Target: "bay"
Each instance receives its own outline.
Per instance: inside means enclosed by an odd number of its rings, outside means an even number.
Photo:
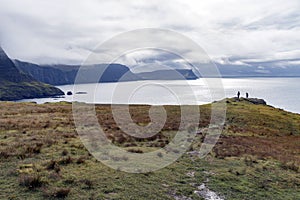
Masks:
[[[70,90],[74,95],[66,95],[62,98],[23,99],[18,102],[36,102],[39,104],[47,102],[54,102],[65,101],[69,102],[76,101],[89,103],[106,104],[139,104],[162,105],[204,104],[227,97],[231,97],[236,96],[238,90],[244,98],[247,91],[250,98],[260,98],[265,100],[268,104],[291,112],[300,113],[300,78],[294,77],[292,78],[225,78],[219,79],[211,78],[194,80],[152,81],[141,81],[129,82],[107,83],[85,84],[71,85],[66,85],[56,86],[66,93]]]

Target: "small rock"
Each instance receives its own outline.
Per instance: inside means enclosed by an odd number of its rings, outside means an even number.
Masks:
[[[87,92],[76,92],[76,94],[87,94]]]
[[[194,177],[195,176],[195,172],[193,171],[190,172],[189,171],[186,175],[190,177]]]
[[[199,189],[193,192],[196,194],[197,194],[202,197],[206,200],[225,200],[219,196],[214,192],[208,189],[204,183],[202,184],[196,189]]]
[[[266,101],[262,99],[254,98],[246,98],[248,99],[244,99],[244,100],[254,104],[257,105],[267,105]]]

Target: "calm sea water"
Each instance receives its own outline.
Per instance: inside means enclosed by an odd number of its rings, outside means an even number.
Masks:
[[[77,101],[91,103],[103,103],[108,104],[112,103],[121,104],[142,104],[161,105],[203,104],[218,100],[224,97],[232,97],[236,95],[237,91],[241,91],[241,96],[245,96],[245,92],[249,92],[249,97],[261,98],[266,100],[268,104],[280,108],[293,112],[300,113],[300,78],[224,78],[220,79],[203,79],[187,81],[143,81],[131,82],[90,84],[70,85],[56,86],[66,93],[71,90],[73,95],[62,98],[54,98],[32,99],[20,100],[24,102],[34,101],[38,103],[66,101]],[[222,82],[222,86],[217,84]]]

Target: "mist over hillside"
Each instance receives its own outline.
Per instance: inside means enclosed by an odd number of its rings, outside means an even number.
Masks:
[[[110,82],[127,81],[150,80],[191,80],[199,78],[191,69],[158,70],[150,72],[133,73],[130,68],[124,65],[112,63],[113,64],[98,64],[86,66],[74,65],[39,65],[21,61],[15,60],[14,62],[18,69],[24,73],[28,74],[32,76],[36,79],[42,82],[54,85],[58,85],[73,84],[75,83],[76,76],[81,66],[80,73],[80,77],[76,81],[76,83],[94,83],[96,79],[100,82]],[[97,77],[100,73],[101,77]]]

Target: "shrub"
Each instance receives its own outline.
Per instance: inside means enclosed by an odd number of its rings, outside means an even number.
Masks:
[[[81,156],[77,159],[76,163],[79,164],[81,164],[85,162],[86,158],[85,156]]]
[[[37,174],[21,174],[19,178],[19,184],[22,186],[24,186],[28,188],[29,189],[33,189],[39,187],[41,187],[43,185],[43,181],[42,181],[40,176]]]
[[[115,142],[119,143],[117,144],[122,144],[126,142],[126,138],[122,135],[119,136],[115,138]]]
[[[46,169],[51,170],[53,170],[58,173],[60,172],[60,167],[58,163],[56,162],[58,161],[52,160],[47,164]]]
[[[56,189],[53,196],[59,198],[63,198],[67,197],[70,192],[70,188],[58,188],[60,189]]]
[[[246,165],[252,167],[253,167],[253,165],[258,163],[257,159],[253,156],[246,156],[244,159]]]
[[[69,194],[71,190],[70,188],[53,188],[49,190],[44,189],[43,192],[43,193],[45,197],[60,198],[66,198]]]
[[[32,154],[39,154],[41,151],[43,144],[41,143],[37,143],[33,145],[31,145],[26,147],[25,152],[25,153]]]
[[[296,162],[285,162],[281,164],[281,167],[286,170],[292,170],[296,172],[300,172],[300,169],[299,164],[298,166]]]
[[[27,157],[26,156],[25,152],[21,151],[23,152],[18,152],[16,155],[18,159],[23,160]]]
[[[158,151],[157,156],[161,158],[162,156],[163,158],[163,155],[160,151],[159,153]]]
[[[55,166],[57,163],[55,160],[52,160],[47,164],[46,169],[51,170],[53,170]]]
[[[0,154],[0,158],[8,159],[7,158],[9,157],[9,153],[5,151],[1,151]]]
[[[54,144],[55,144],[58,142],[48,136],[42,140],[45,145],[45,146],[50,147]]]
[[[50,173],[48,177],[50,178],[48,179],[57,180],[58,180],[62,177],[57,173],[53,172],[51,173]]]
[[[68,157],[64,157],[58,161],[58,164],[66,164],[64,165],[69,164],[73,162],[73,158],[70,157],[72,156],[66,156]]]
[[[91,180],[87,179],[84,179],[80,181],[85,184],[87,189],[91,189],[93,186],[93,182]]]
[[[64,156],[68,155],[69,152],[65,149],[62,151],[62,156]]]
[[[144,152],[140,149],[129,149],[126,151],[133,153],[142,153]]]

